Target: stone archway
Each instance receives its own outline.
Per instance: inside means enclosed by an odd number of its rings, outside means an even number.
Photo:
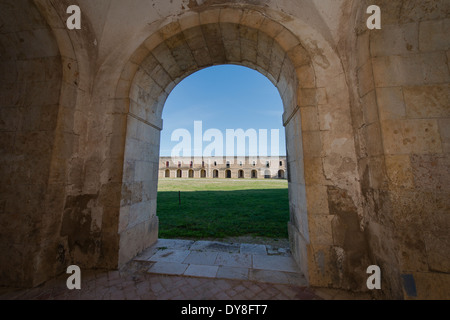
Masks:
[[[162,127],[161,113],[165,99],[175,85],[192,72],[211,65],[234,63],[257,69],[277,86],[284,103],[283,122],[286,128],[288,161],[284,169],[289,183],[290,213],[289,233],[292,251],[311,285],[365,290],[367,264],[378,264],[383,268],[385,296],[403,298],[402,275],[411,275],[421,297],[448,279],[449,259],[441,259],[448,246],[444,211],[449,195],[446,177],[449,145],[447,101],[442,93],[448,89],[448,46],[445,35],[447,4],[428,1],[384,1],[383,29],[369,31],[366,26],[368,1],[330,1],[200,0],[123,2],[78,0],[83,12],[82,30],[68,31],[65,24],[69,0],[2,1],[1,77],[2,83],[2,176],[4,180],[0,208],[3,258],[0,273],[2,284],[34,286],[61,272],[71,263],[84,268],[118,268],[157,239],[158,220],[155,216],[159,131]],[[391,105],[399,106],[399,112],[391,112]],[[434,103],[427,106],[419,97]],[[429,200],[433,206],[421,206]]]
[[[346,266],[342,272],[338,256],[342,254],[341,247],[336,249],[331,234],[333,217],[328,206],[330,185],[340,191],[349,200],[348,204],[339,203],[340,199],[331,199],[331,203],[351,209],[352,222],[357,222],[359,210],[359,186],[347,88],[341,63],[336,54],[319,33],[296,19],[292,24],[284,22],[276,13],[253,6],[237,7],[226,5],[217,5],[184,15],[174,20],[166,21],[138,47],[125,66],[117,86],[115,101],[117,105],[123,105],[127,114],[127,135],[125,139],[124,172],[128,171],[137,166],[148,168],[150,172],[146,178],[123,180],[122,190],[138,192],[133,198],[140,201],[121,200],[120,216],[126,214],[139,215],[138,208],[156,206],[156,184],[157,170],[150,169],[153,163],[158,163],[157,155],[164,103],[173,88],[184,78],[197,71],[212,65],[235,64],[255,69],[267,77],[278,89],[284,105],[283,122],[286,130],[289,182],[290,220],[288,226],[292,252],[301,269],[312,284],[321,285],[342,281],[345,272],[354,272],[354,266]],[[139,225],[125,226],[119,231],[119,267],[157,240],[158,219],[154,208]],[[364,248],[358,248],[354,256],[365,256]],[[136,154],[136,150],[143,150],[148,156],[143,158]],[[134,132],[146,132],[138,136]],[[301,42],[302,34],[307,39]],[[342,226],[345,234],[345,222]]]

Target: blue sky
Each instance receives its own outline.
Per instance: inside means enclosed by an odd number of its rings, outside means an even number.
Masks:
[[[279,156],[285,156],[285,132],[282,123],[283,104],[277,89],[266,77],[254,70],[245,67],[233,65],[225,65],[207,68],[197,72],[186,78],[173,89],[166,102],[163,113],[164,128],[161,134],[161,156],[170,156],[173,149],[181,140],[171,141],[172,134],[178,129],[185,129],[190,132],[192,140],[192,154],[194,145],[194,121],[202,121],[202,130],[203,134],[209,129],[218,129],[223,134],[224,154],[226,154],[226,130],[231,129],[235,130],[240,129],[244,130],[253,129],[258,133],[262,128],[267,130],[267,153],[271,155],[271,129],[278,129],[279,135]],[[212,142],[203,141],[203,149]],[[263,137],[258,134],[258,139],[265,141]],[[247,155],[249,142],[247,138]]]

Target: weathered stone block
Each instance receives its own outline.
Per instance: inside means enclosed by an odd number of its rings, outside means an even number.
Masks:
[[[412,54],[405,56],[393,56],[377,57],[372,59],[373,71],[376,87],[390,87],[406,85],[419,85],[437,83],[445,83],[450,81],[450,77],[446,62],[447,58],[444,52],[435,52],[431,53]]]
[[[406,111],[404,102],[403,97],[403,92],[401,87],[394,87],[390,88],[376,88],[377,99],[379,110],[380,120],[400,119],[404,119],[406,116]]]
[[[440,136],[441,134],[441,140],[442,144],[443,152],[448,153],[450,153],[450,119],[439,119],[438,121]]]
[[[449,156],[437,154],[415,154],[411,156],[411,164],[416,188],[423,190],[435,191],[442,190],[450,190],[450,161]]]
[[[427,251],[427,260],[430,270],[447,273],[450,269],[450,259],[448,256],[448,249],[450,245],[450,237],[448,231],[450,227],[450,216],[446,213],[438,213],[430,212],[424,222],[424,240]]]
[[[336,277],[337,270],[334,270],[333,256],[332,251],[332,247],[327,245],[309,245],[308,243],[307,247],[308,267],[309,281],[311,286],[326,287],[333,287],[338,280]]]
[[[139,65],[150,53],[149,49],[144,45],[141,45],[133,54],[130,58],[130,62]]]
[[[364,132],[365,134],[367,151],[369,156],[378,156],[382,154],[383,154],[383,145],[380,125],[376,122],[371,124],[364,128]]]
[[[265,18],[263,14],[259,12],[251,10],[243,10],[243,13],[241,18],[240,23],[241,24],[245,26],[257,29],[260,27],[263,22]]]
[[[178,21],[176,21],[168,24],[167,24],[161,28],[160,28],[159,32],[163,40],[164,39],[165,40],[170,38],[182,32],[181,27]]]
[[[220,11],[220,16],[219,21],[222,23],[230,23],[237,24],[240,22],[242,15],[242,11],[236,11],[235,9],[229,8],[222,8]]]
[[[356,48],[357,46],[357,64],[357,68],[359,68],[366,64],[370,58],[370,48],[369,43],[370,33],[368,30],[358,35]]]
[[[220,13],[221,9],[212,9],[214,10],[209,10],[201,12],[200,11],[199,17],[200,15],[200,23],[203,24],[209,24],[218,23],[219,21]]]
[[[277,41],[280,46],[287,52],[299,45],[299,41],[297,37],[289,30],[285,28],[275,37],[275,41]]]
[[[370,61],[369,61],[361,67],[358,71],[357,75],[358,79],[358,90],[360,97],[361,97],[365,96],[368,92],[374,89],[374,86],[372,70],[372,65]]]
[[[410,162],[410,155],[385,155],[386,171],[390,182],[394,187],[413,188],[414,186],[414,179],[412,170]]]
[[[180,27],[182,31],[196,27],[200,24],[199,15],[197,12],[189,12],[189,14],[184,16],[183,17],[183,18],[179,20]]]
[[[413,274],[415,283],[417,290],[417,297],[406,297],[412,299],[425,299],[429,300],[442,299],[446,300],[450,299],[450,295],[447,290],[450,285],[450,277],[447,273],[429,272],[414,272]]]
[[[302,107],[300,108],[302,124],[302,130],[305,131],[318,131],[319,129],[319,125],[317,108],[314,106],[309,106],[307,107]]]
[[[450,50],[450,42],[447,31],[450,29],[450,19],[444,19],[442,20],[423,21],[420,23],[419,36],[419,46],[421,51],[427,51]]]
[[[437,121],[432,119],[426,120],[416,119],[418,120],[401,120],[403,121],[389,120],[381,121],[381,127],[383,138],[383,144],[386,154],[399,154],[420,153],[442,153],[442,147],[437,125]]]
[[[159,32],[155,32],[144,41],[144,44],[146,48],[150,51],[151,51],[161,44],[164,40],[162,36]]]
[[[408,118],[446,118],[450,117],[450,85],[446,84],[446,85],[425,86],[415,87],[404,87],[403,90],[406,108],[406,114]]]
[[[320,131],[304,131],[302,135],[303,137],[303,151],[305,156],[312,157],[319,157],[321,156],[322,148],[321,135]]]
[[[299,44],[292,48],[287,52],[287,54],[289,58],[292,62],[295,68],[306,65],[308,65],[311,61],[309,54],[302,45]]]
[[[323,168],[322,159],[319,157],[305,157],[304,160],[304,168],[305,182],[307,186],[312,185],[325,185],[326,181],[323,172]]]
[[[362,98],[362,105],[364,120],[366,124],[371,124],[375,122],[378,122],[378,111],[375,90],[372,90],[363,97]]]
[[[296,68],[296,73],[300,88],[315,88],[316,86],[314,68],[310,65],[306,65]]]
[[[327,187],[318,185],[311,185],[306,187],[306,194],[308,209],[308,213],[311,215],[328,215],[329,211],[328,206],[328,202]]]
[[[370,43],[371,57],[395,55],[405,55],[413,52],[417,52],[419,47],[417,34],[418,34],[418,23],[409,23],[409,24],[385,26],[381,30],[377,30],[377,32],[371,33]]]
[[[334,217],[333,215],[311,215],[308,220],[310,238],[312,242],[317,245],[329,245],[329,246],[333,245],[333,240],[331,223]]]

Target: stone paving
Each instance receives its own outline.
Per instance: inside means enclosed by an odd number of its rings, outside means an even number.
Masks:
[[[160,239],[156,244],[137,257],[135,261],[147,264],[149,273],[158,274],[200,277],[209,278],[243,280],[272,283],[287,284],[302,286],[307,286],[306,280],[291,256],[288,248],[280,248],[262,244],[251,244],[247,243],[241,244],[211,241],[170,240]]]
[[[295,266],[288,250],[274,247],[248,244],[228,244],[216,242],[173,240],[159,240],[157,244],[144,252],[120,271],[82,270],[81,290],[68,290],[66,284],[68,275],[63,274],[36,288],[28,289],[0,288],[0,300],[350,300],[371,299],[368,295],[351,293],[338,290],[307,287],[305,279]]]

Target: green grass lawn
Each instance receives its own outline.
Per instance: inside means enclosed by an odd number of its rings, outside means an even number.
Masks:
[[[217,239],[242,236],[252,236],[272,238],[287,238],[287,224],[289,217],[288,185],[286,180],[243,180],[221,179],[160,179],[158,185],[158,203],[157,212],[160,222],[160,229],[159,234],[160,238],[213,238]],[[179,191],[181,191],[181,206],[179,202]]]

